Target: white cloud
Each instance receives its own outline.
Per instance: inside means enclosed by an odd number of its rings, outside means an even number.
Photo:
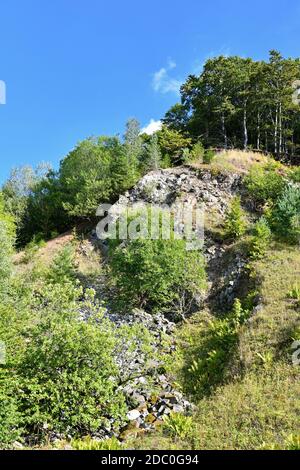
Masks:
[[[176,67],[176,63],[171,59],[169,59],[166,67],[162,67],[161,69],[154,73],[152,82],[152,86],[154,91],[163,93],[163,94],[171,92],[179,95],[181,85],[182,81],[176,78],[171,77],[169,73],[172,69],[173,71]]]
[[[162,123],[160,120],[156,121],[153,119],[151,119],[148,125],[143,128],[142,127],[141,133],[147,133],[145,134],[151,135],[156,132],[162,128]]]

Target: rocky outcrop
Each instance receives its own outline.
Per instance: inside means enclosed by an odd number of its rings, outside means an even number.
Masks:
[[[203,207],[205,220],[213,219],[212,224],[222,221],[233,197],[243,193],[242,179],[241,175],[224,171],[214,172],[210,169],[198,169],[187,166],[150,172],[139,181],[134,188],[124,194],[113,207],[117,214],[120,207],[138,207],[144,203],[162,207],[167,205],[171,210],[181,203],[195,202]],[[229,251],[221,240],[213,234],[208,225],[205,225],[203,251],[207,264],[208,279],[210,288],[207,293],[208,298],[214,298],[219,307],[225,309],[230,307],[238,291],[239,284],[244,275],[246,260],[242,255],[235,253],[232,257],[228,256]],[[105,241],[101,248],[105,251]]]
[[[147,361],[145,353],[138,349],[128,355],[123,352],[116,358],[126,384],[119,386],[125,395],[129,410],[127,417],[130,422],[134,421],[136,426],[142,429],[149,430],[171,412],[191,412],[192,406],[174,386],[170,379],[164,372],[164,367],[161,359],[154,359],[148,364],[147,372],[145,372],[144,365]],[[159,358],[161,353],[165,356],[173,353],[176,347],[174,338],[175,324],[166,319],[163,314],[149,314],[140,309],[126,315],[110,314],[109,317],[117,326],[126,325],[142,324],[151,333],[154,342],[153,346],[157,352],[157,357]],[[134,376],[134,379],[127,381],[128,376]]]
[[[118,390],[123,393],[128,410],[127,420],[121,428],[113,418],[108,417],[105,425],[95,433],[94,438],[106,439],[114,436],[123,440],[130,435],[152,430],[163,422],[164,417],[172,413],[191,413],[193,406],[176,387],[165,372],[164,361],[167,355],[171,355],[176,347],[174,334],[176,325],[165,318],[164,314],[150,314],[140,309],[136,309],[130,313],[125,314],[112,313],[107,309],[105,315],[118,328],[124,326],[143,326],[151,335],[151,345],[155,353],[155,357],[149,360],[147,352],[143,349],[142,344],[137,344],[132,349],[130,344],[124,344],[123,348],[115,352],[115,357],[120,373]],[[89,316],[89,310],[81,310],[83,319]]]
[[[172,169],[150,172],[141,179],[134,188],[124,194],[114,206],[116,213],[123,206],[138,207],[142,203],[147,203],[159,206],[175,207],[180,202],[196,201],[202,205],[206,214],[215,216],[222,220],[230,204],[231,199],[242,191],[241,175],[224,172],[214,173],[208,169],[196,169],[188,167],[181,167]],[[143,351],[138,348],[132,352],[122,351],[117,355],[116,359],[122,374],[120,388],[125,397],[128,408],[126,427],[116,434],[112,419],[107,427],[101,431],[99,437],[108,437],[115,435],[123,439],[130,435],[135,435],[146,430],[151,430],[161,423],[165,416],[173,412],[189,413],[193,406],[175,387],[169,377],[165,374],[159,359],[154,361],[145,373],[144,363],[147,359]],[[246,259],[238,252],[230,253],[230,247],[224,245],[223,240],[207,229],[204,235],[203,253],[206,259],[209,285],[206,302],[215,302],[226,308],[232,304],[245,270]],[[168,354],[172,354],[176,347],[174,336],[176,325],[162,314],[150,314],[140,310],[125,314],[112,313],[108,308],[107,314],[117,327],[124,325],[143,324],[153,336],[156,350]],[[96,233],[93,233],[93,241],[96,242]],[[168,337],[167,347],[163,337]],[[105,251],[105,243],[101,242],[101,246]]]
[[[195,169],[188,167],[175,168],[150,172],[141,179],[134,188],[120,197],[118,204],[134,204],[142,201],[153,204],[161,205],[166,204],[171,206],[179,200],[187,200],[191,198],[196,199],[199,203],[203,203],[206,209],[213,209],[224,215],[231,197],[239,191],[240,187],[241,179],[240,175],[231,173],[218,173],[214,174],[209,170],[201,169]]]

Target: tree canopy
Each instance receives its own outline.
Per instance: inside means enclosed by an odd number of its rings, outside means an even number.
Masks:
[[[300,78],[300,59],[283,58],[279,52],[272,50],[268,61],[259,61],[235,56],[229,57],[222,56],[210,59],[205,63],[202,73],[198,76],[190,75],[181,88],[181,102],[173,106],[165,115],[164,122],[167,127],[173,130],[193,139],[201,139],[206,146],[222,147],[227,148],[231,147],[247,149],[251,148],[272,153],[278,156],[293,156],[300,151],[300,109],[293,99],[295,82]]]

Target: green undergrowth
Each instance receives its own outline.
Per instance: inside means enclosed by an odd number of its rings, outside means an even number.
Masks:
[[[159,449],[299,449],[300,426],[298,417],[300,412],[299,365],[294,365],[292,359],[292,345],[299,332],[300,312],[296,297],[295,277],[300,281],[300,252],[298,247],[273,243],[262,259],[250,263],[249,268],[257,284],[258,292],[257,305],[250,311],[243,306],[250,306],[251,302],[236,302],[233,311],[216,319],[209,310],[195,315],[178,330],[179,353],[173,365],[173,372],[176,380],[186,394],[197,404],[189,430],[184,436],[177,432],[175,439],[164,427],[154,434],[145,435],[134,443],[136,448]]]

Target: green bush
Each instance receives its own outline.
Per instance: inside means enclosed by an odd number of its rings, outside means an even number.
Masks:
[[[49,280],[55,283],[61,283],[70,280],[74,280],[76,275],[75,256],[75,252],[72,245],[68,244],[69,245],[64,246],[55,257],[50,267],[48,275]]]
[[[195,298],[205,288],[205,272],[203,256],[199,251],[187,251],[185,240],[157,240],[140,239],[129,241],[125,247],[120,245],[112,250],[110,260],[111,272],[119,291],[119,297],[122,305],[126,308],[139,307],[148,308],[153,311],[170,311],[175,312],[179,315],[185,315],[189,310]]]
[[[289,179],[295,183],[300,183],[300,167],[297,167],[292,169],[289,175]]]
[[[204,155],[203,159],[204,163],[209,164],[211,163],[215,156],[215,151],[212,149],[206,149],[204,153]]]
[[[241,237],[245,233],[246,229],[246,223],[245,214],[241,206],[241,200],[239,196],[235,196],[232,201],[229,209],[227,212],[225,220],[225,231],[226,237],[234,239]]]
[[[260,450],[300,450],[300,435],[292,434],[286,438],[286,439],[283,446],[281,445],[272,443],[272,444],[265,443],[262,445]]]
[[[14,442],[20,439],[22,431],[22,420],[18,408],[18,402],[16,396],[17,389],[14,383],[13,379],[3,366],[0,365],[0,404],[1,402],[0,411],[0,449],[7,449],[11,448]]]
[[[271,214],[271,222],[276,233],[283,238],[291,242],[296,243],[300,241],[300,188],[296,185],[290,185],[285,188],[283,193],[277,202]]]
[[[190,162],[197,162],[202,163],[203,161],[204,156],[205,152],[203,145],[201,142],[196,142],[193,146],[190,152]]]
[[[41,248],[45,247],[46,243],[43,239],[36,236],[34,236],[32,240],[26,246],[23,253],[22,262],[26,264],[33,260],[33,259],[40,249]]]
[[[263,217],[256,222],[254,229],[254,234],[250,242],[250,257],[253,259],[259,259],[263,257],[270,243],[271,237],[271,231],[266,219]]]
[[[186,416],[182,414],[178,413],[172,413],[164,417],[164,421],[163,428],[166,433],[173,437],[183,439],[187,438],[191,434],[193,427],[193,422],[192,417]]]
[[[118,382],[118,369],[114,360],[114,352],[118,341],[111,323],[103,317],[103,309],[93,306],[93,302],[88,298],[82,304],[82,309],[90,313],[83,322],[76,301],[82,294],[82,290],[67,284],[44,286],[35,302],[35,308],[41,311],[40,319],[27,330],[27,345],[16,369],[22,390],[20,408],[25,422],[26,432],[42,438],[53,431],[74,436],[93,433],[107,422],[107,416],[114,417],[116,426],[122,422],[126,410],[122,393],[117,390]]]
[[[83,439],[79,440],[73,440],[71,443],[73,450],[90,450],[97,451],[106,450],[115,451],[120,450],[124,450],[124,445],[114,437],[109,439],[99,441],[91,438],[92,437],[88,436]]]
[[[0,290],[6,283],[12,271],[12,261],[11,257],[13,250],[13,245],[12,240],[8,233],[6,224],[0,220]]]
[[[265,165],[257,164],[252,166],[249,173],[245,178],[245,184],[249,192],[253,199],[261,203],[268,201],[276,201],[281,194],[284,189],[285,185],[285,181],[283,176],[280,171],[282,166],[274,161],[269,163]]]

